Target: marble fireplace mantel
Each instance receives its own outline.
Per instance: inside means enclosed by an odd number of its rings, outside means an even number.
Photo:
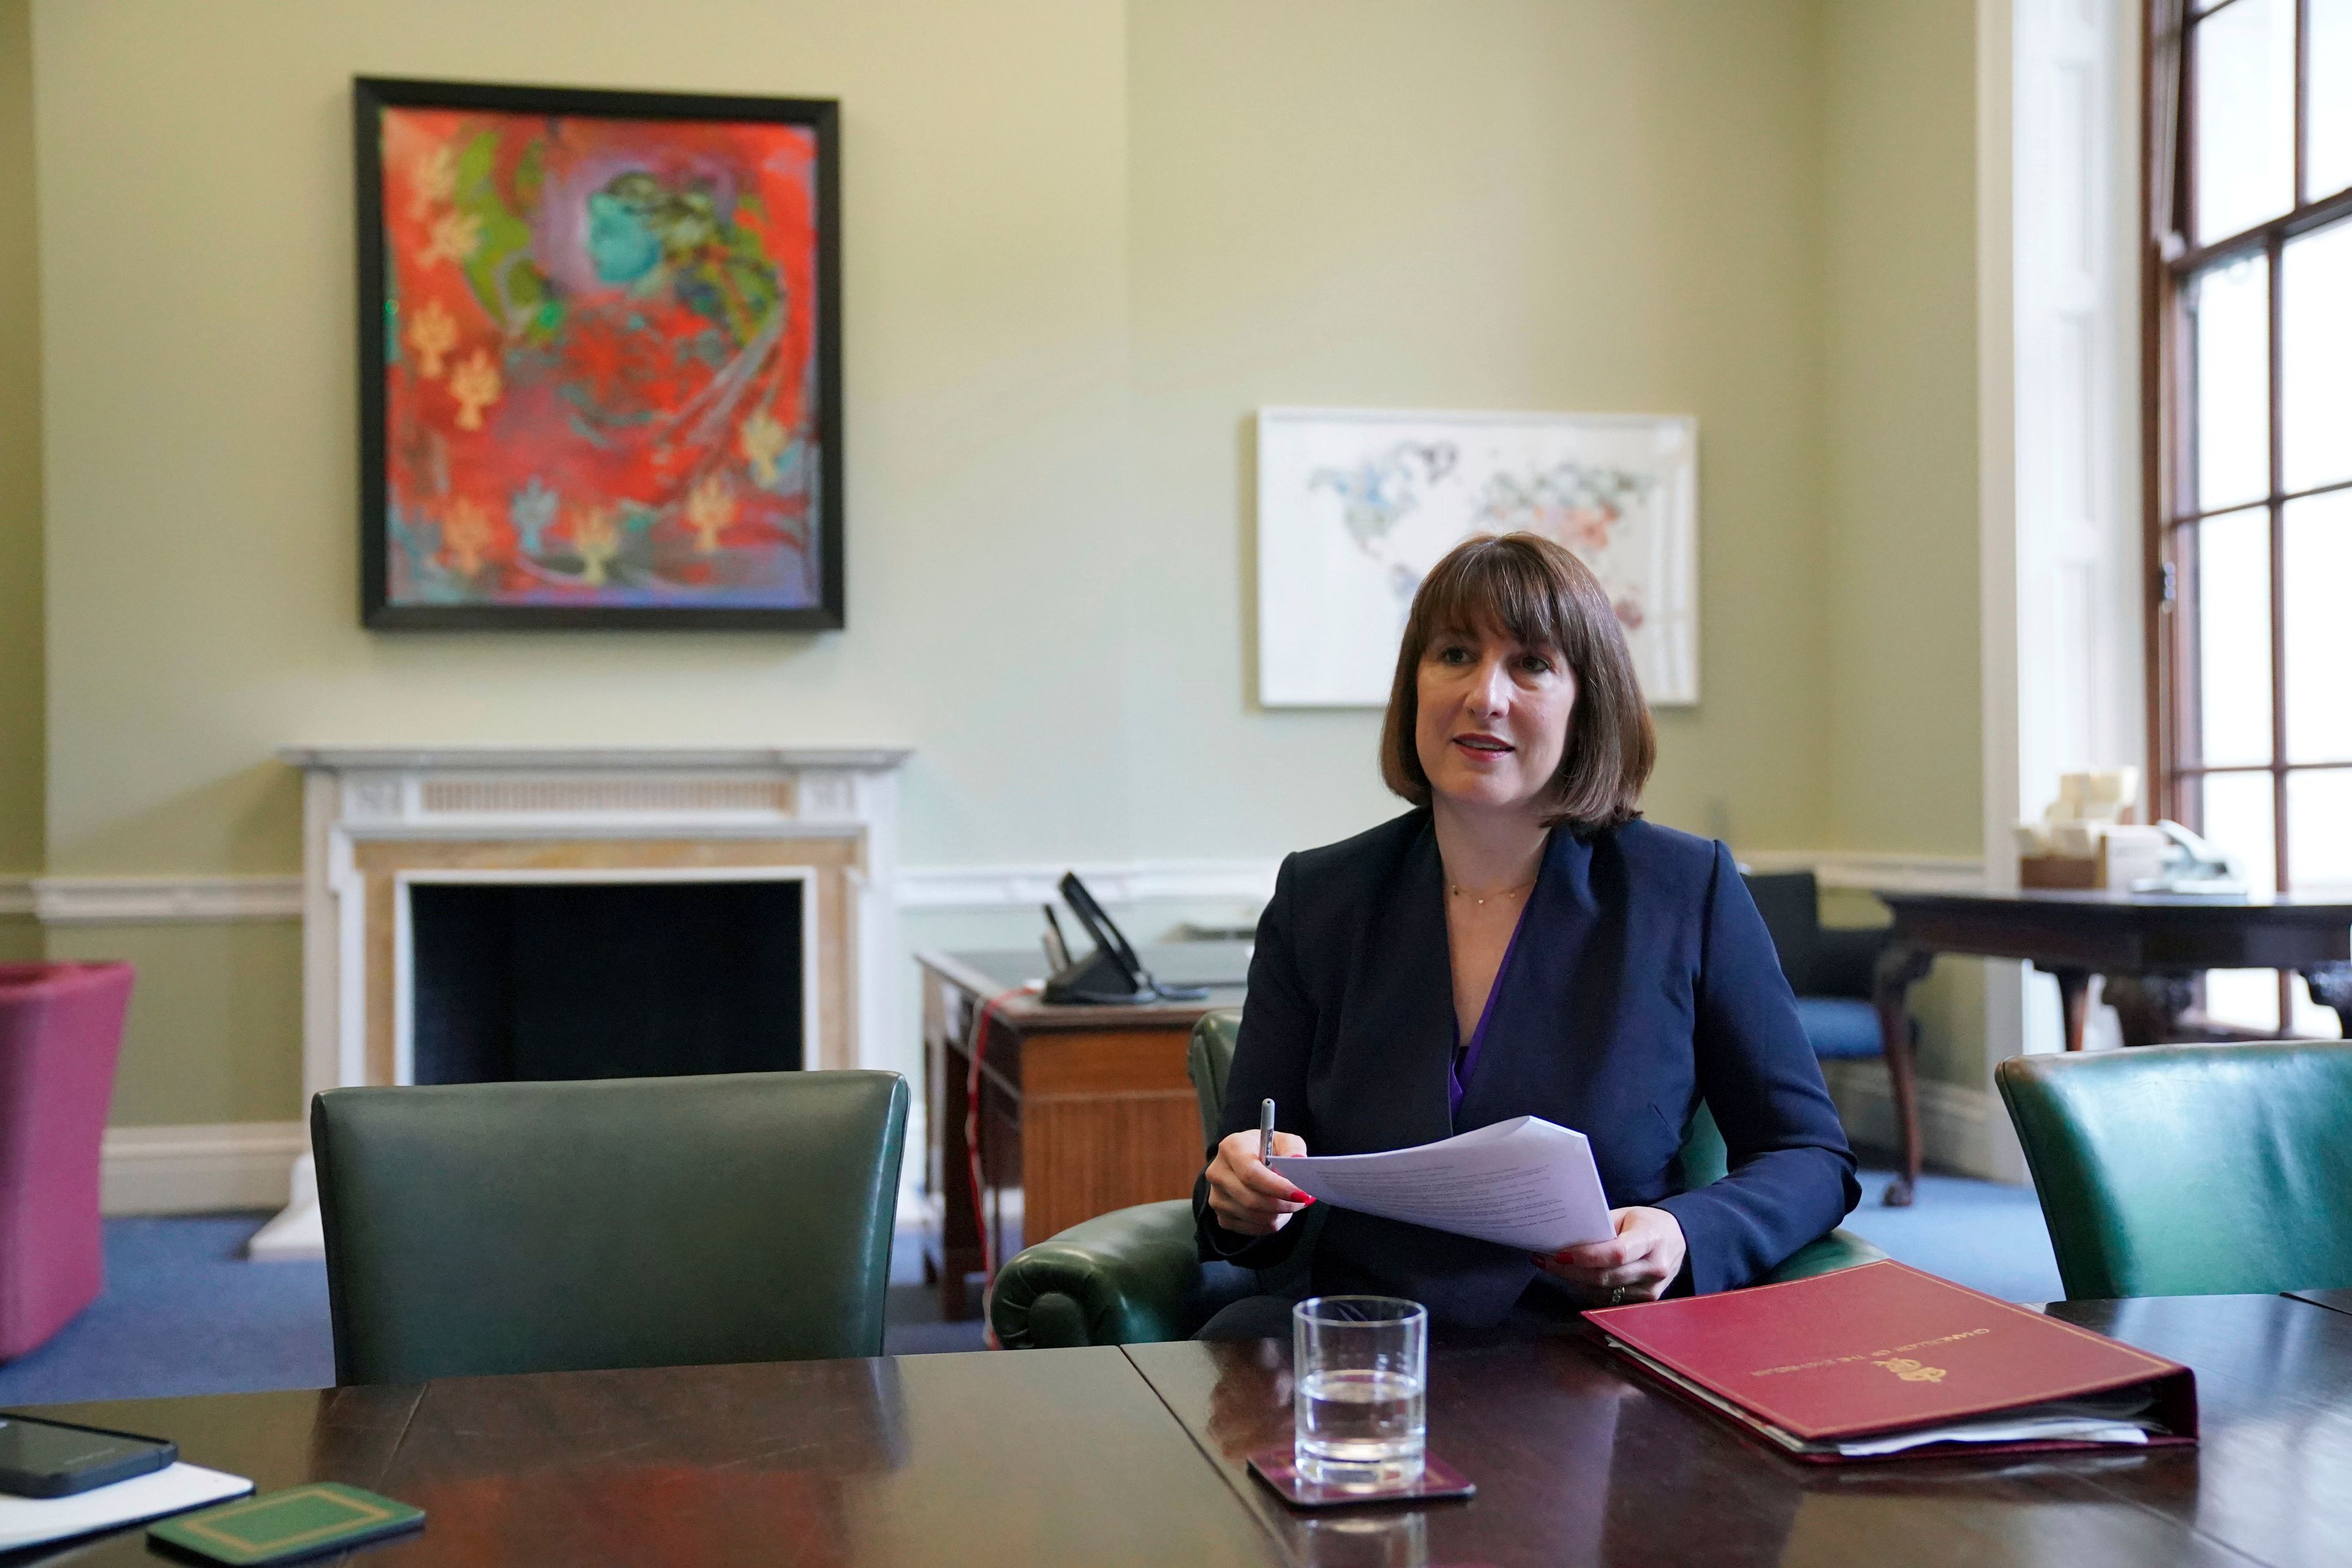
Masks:
[[[333,747],[287,747],[279,757],[304,771],[304,1098],[331,1088],[409,1082],[407,895],[420,882],[620,882],[764,879],[800,881],[814,919],[803,1039],[809,1067],[874,1067],[891,1061],[898,772],[906,748]],[[254,1257],[314,1256],[322,1250],[313,1170],[307,1152],[296,1165],[292,1203],[253,1239]]]

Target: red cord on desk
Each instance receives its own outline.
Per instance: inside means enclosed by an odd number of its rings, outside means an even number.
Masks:
[[[997,1267],[993,1238],[987,1223],[983,1196],[980,1107],[982,1068],[988,1022],[1003,1003],[1033,988],[1024,984],[1012,988],[984,1001],[975,1014],[968,1048],[967,1104],[965,1121],[968,1163],[974,1222],[980,1236],[982,1254],[983,1296],[992,1288]]]

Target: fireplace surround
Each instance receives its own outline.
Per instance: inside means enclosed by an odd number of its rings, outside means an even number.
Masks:
[[[891,1061],[898,773],[904,749],[736,749],[301,748],[279,753],[305,773],[304,1098],[329,1088],[417,1082],[416,910],[458,889],[509,889],[520,899],[604,889],[653,901],[663,889],[731,889],[743,910],[790,889],[797,947],[794,1065],[814,1068],[875,1067]],[[296,1165],[292,1202],[250,1244],[255,1258],[314,1255],[321,1249],[312,1168],[306,1153]],[[689,1069],[709,1063],[721,1022],[698,1035]],[[550,1059],[542,1039],[536,1068],[563,1075],[590,1064]],[[572,910],[575,928],[598,922],[584,903]],[[427,1061],[438,1041],[427,1021]]]

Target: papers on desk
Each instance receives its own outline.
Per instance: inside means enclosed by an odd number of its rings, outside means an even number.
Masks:
[[[1318,1199],[1345,1208],[1539,1253],[1613,1237],[1608,1205],[1584,1134],[1527,1115],[1416,1148],[1359,1155],[1277,1157],[1268,1163],[1272,1169]]]
[[[0,1494],[0,1553],[151,1520],[249,1493],[255,1489],[247,1479],[183,1462],[143,1475],[62,1498],[31,1499]]]

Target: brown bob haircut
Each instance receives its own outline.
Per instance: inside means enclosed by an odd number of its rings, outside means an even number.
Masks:
[[[1613,828],[1637,815],[1637,802],[1655,763],[1655,734],[1614,607],[1593,574],[1562,545],[1531,532],[1465,539],[1435,565],[1415,593],[1401,646],[1381,742],[1381,778],[1392,792],[1417,805],[1428,805],[1433,791],[1417,752],[1418,671],[1432,641],[1441,636],[1498,633],[1528,647],[1553,650],[1571,668],[1578,688],[1546,823],[1581,834]]]

